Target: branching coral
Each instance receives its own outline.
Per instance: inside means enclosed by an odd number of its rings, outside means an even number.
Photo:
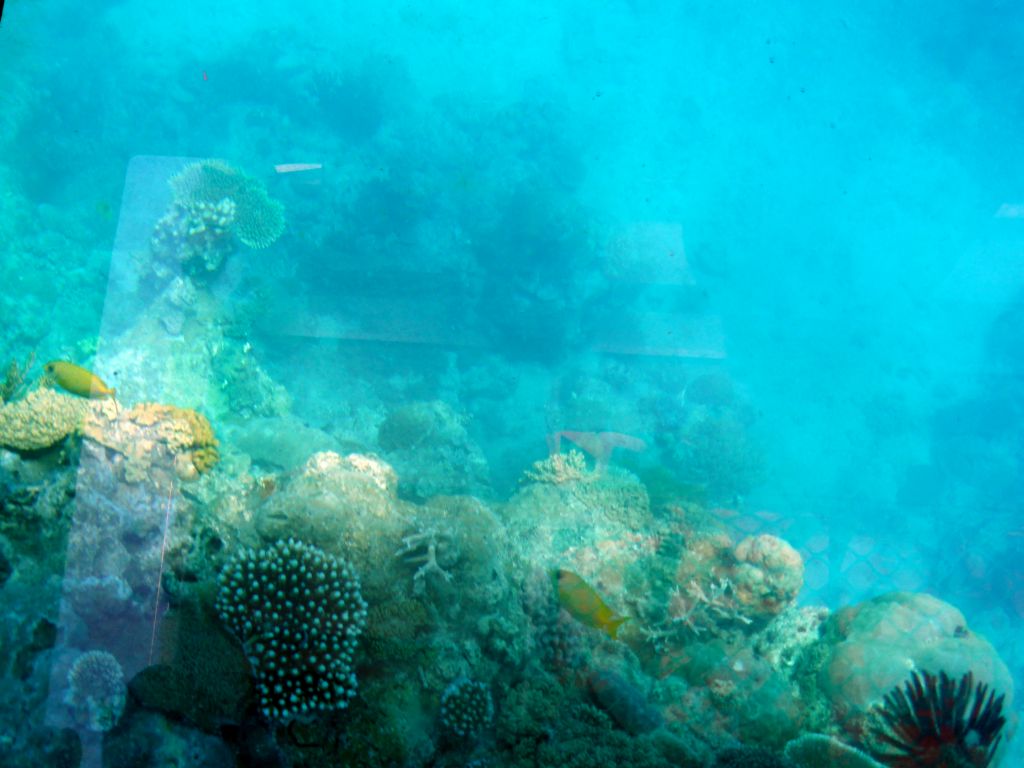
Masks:
[[[985,768],[990,765],[1001,739],[1001,733],[1006,720],[1002,713],[1005,695],[998,696],[983,683],[975,684],[972,672],[965,673],[958,683],[941,671],[938,677],[926,671],[914,671],[902,689],[898,686],[885,696],[884,703],[875,709],[876,719],[872,722],[871,735],[879,746],[873,753],[876,759],[893,768]]]
[[[423,594],[426,578],[431,572],[440,575],[446,582],[451,581],[452,575],[441,565],[442,561],[448,566],[458,558],[452,544],[452,536],[433,527],[404,536],[401,547],[395,552],[395,557],[408,564],[419,566],[413,575],[414,594]]]

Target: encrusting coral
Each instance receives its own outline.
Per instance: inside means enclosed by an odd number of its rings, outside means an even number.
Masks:
[[[124,479],[128,482],[136,482],[146,478],[152,466],[163,461],[172,466],[177,476],[182,479],[194,479],[198,473],[208,472],[219,460],[218,442],[208,419],[194,410],[153,403],[145,403],[126,410],[120,409],[114,405],[96,405],[89,412],[83,426],[83,433],[89,439],[123,456],[125,461]]]

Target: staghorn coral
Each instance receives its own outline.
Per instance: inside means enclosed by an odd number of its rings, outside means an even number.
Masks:
[[[357,643],[366,623],[367,607],[361,596],[359,580],[349,563],[304,543],[291,539],[277,542],[259,551],[247,550],[238,554],[223,570],[216,607],[222,619],[241,640],[256,674],[260,709],[267,719],[286,722],[298,715],[346,707],[357,691],[353,659]]]
[[[0,446],[22,451],[32,451],[45,449],[78,432],[90,405],[87,401],[46,388],[40,388],[30,393],[24,399],[0,405]]]
[[[868,729],[874,758],[892,768],[987,768],[991,763],[999,745],[1006,720],[1002,713],[1005,694],[998,695],[984,683],[975,684],[973,674],[967,671],[958,683],[941,670],[938,677],[926,671],[914,671],[902,687],[894,687],[874,710],[876,717]]]
[[[270,198],[263,184],[220,160],[204,160],[186,166],[169,180],[177,204],[194,205],[201,203],[218,204],[228,198],[235,206],[233,228],[239,240],[250,248],[259,249],[268,247],[278,239],[284,230],[283,206],[277,201]]]
[[[448,685],[441,697],[440,712],[440,722],[445,731],[461,738],[469,738],[476,735],[490,724],[495,714],[490,689],[482,682],[461,678]]]
[[[454,549],[452,536],[433,527],[429,527],[402,537],[402,546],[395,552],[395,557],[408,564],[418,566],[412,578],[414,583],[413,594],[420,595],[424,593],[426,577],[435,572],[447,582],[452,581],[452,575],[442,564],[449,567],[458,559],[458,552]]]
[[[76,722],[95,732],[106,732],[115,726],[124,710],[127,696],[127,687],[121,666],[116,658],[106,651],[93,650],[82,654],[73,663],[68,674],[68,688],[64,699]]]

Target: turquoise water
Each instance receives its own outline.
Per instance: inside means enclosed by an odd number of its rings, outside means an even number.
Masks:
[[[0,359],[6,372],[0,396],[0,765],[455,766],[1020,765],[1015,686],[1024,682],[1022,464],[1024,262],[1019,45],[1024,15],[1006,4],[829,3],[787,10],[739,3],[245,4],[8,0],[0,27]],[[940,711],[943,679],[966,709],[949,738],[932,743],[910,710]]]

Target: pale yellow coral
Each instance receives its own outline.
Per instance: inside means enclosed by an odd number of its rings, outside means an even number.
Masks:
[[[594,479],[596,475],[588,470],[584,453],[571,448],[566,454],[558,453],[552,455],[545,459],[534,462],[531,468],[525,472],[523,482],[541,483],[559,485],[578,481]]]
[[[0,445],[22,451],[41,450],[54,445],[79,430],[88,407],[89,401],[46,388],[42,388],[29,393],[25,398],[0,406]]]

